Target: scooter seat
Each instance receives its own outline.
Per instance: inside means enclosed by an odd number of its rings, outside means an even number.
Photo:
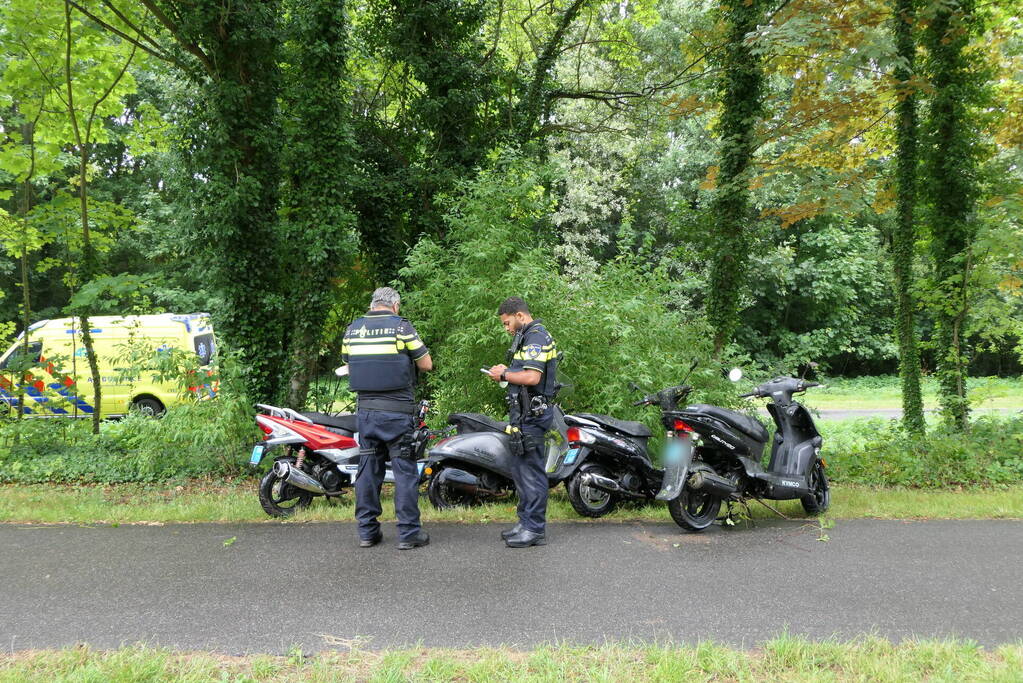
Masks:
[[[638,422],[621,420],[610,416],[581,413],[577,413],[578,416],[595,422],[610,429],[630,436],[641,437],[648,437],[652,435],[651,430],[645,424]]]
[[[769,438],[768,432],[759,421],[746,415],[708,404],[699,404],[685,408],[687,412],[698,412],[716,419],[736,429],[757,442],[766,443]]]
[[[458,434],[477,432],[484,432],[491,431],[504,433],[509,425],[509,422],[502,422],[483,414],[473,413],[454,413],[449,415],[447,423],[456,426]]]
[[[330,415],[318,412],[303,412],[302,415],[310,419],[316,424],[328,427],[331,427],[353,433],[357,432],[357,416],[354,414]]]

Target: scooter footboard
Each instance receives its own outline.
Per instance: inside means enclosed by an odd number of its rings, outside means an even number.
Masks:
[[[682,492],[692,461],[693,452],[692,437],[688,435],[678,437],[668,438],[663,457],[664,475],[661,488],[656,496],[656,500],[671,501],[678,497]]]

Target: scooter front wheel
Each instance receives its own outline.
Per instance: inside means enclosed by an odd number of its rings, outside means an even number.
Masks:
[[[828,480],[823,463],[818,458],[812,467],[809,477],[809,484],[812,494],[801,498],[801,503],[807,514],[818,515],[825,513],[830,506],[830,490]]]
[[[669,501],[668,506],[669,512],[673,520],[681,527],[689,532],[701,532],[711,525],[717,518],[722,501],[719,497],[693,490],[685,486],[679,496]]]

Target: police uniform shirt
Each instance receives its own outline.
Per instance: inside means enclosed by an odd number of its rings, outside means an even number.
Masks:
[[[364,316],[354,321],[346,330],[342,345],[342,362],[350,365],[350,379],[360,398],[381,398],[413,402],[414,398],[415,371],[413,365],[415,361],[427,355],[429,351],[410,322],[388,310],[372,310]],[[408,364],[409,380],[405,386],[386,390],[357,390],[356,377],[352,375],[353,364],[368,360],[375,361],[377,367],[382,367],[386,373],[394,373],[394,363],[403,361]],[[399,373],[405,368],[398,368]]]
[[[548,367],[548,361],[553,360],[557,355],[556,345],[553,339],[540,321],[535,321],[528,324],[519,348],[514,354],[508,371],[535,370],[545,375],[541,380],[540,384],[530,391],[538,393],[544,393],[544,387],[549,385],[551,378],[547,377]]]

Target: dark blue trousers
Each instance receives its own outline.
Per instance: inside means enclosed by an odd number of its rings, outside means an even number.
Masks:
[[[400,457],[401,440],[414,428],[414,418],[410,415],[386,411],[368,410],[359,410],[357,414],[357,425],[361,450],[358,471],[355,483],[356,503],[355,515],[358,522],[360,539],[371,539],[381,530],[378,518],[382,511],[380,495],[385,473],[385,460],[390,459],[395,481],[394,504],[398,531],[400,540],[408,540],[417,535],[421,528],[418,501],[419,470],[414,459]]]
[[[518,497],[517,513],[522,527],[534,533],[545,533],[546,513],[549,487],[545,467],[544,439],[545,429],[525,423],[522,428],[523,436],[524,453],[522,458],[511,458],[514,464],[512,473]]]

